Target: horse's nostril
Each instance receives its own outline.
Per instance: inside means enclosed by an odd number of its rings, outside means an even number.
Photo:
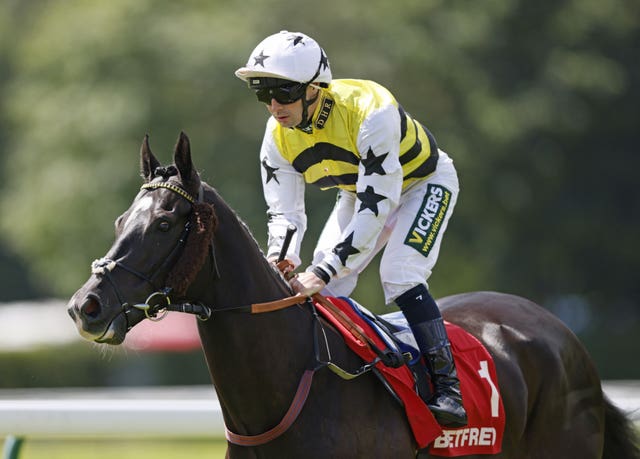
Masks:
[[[101,313],[101,308],[100,304],[97,299],[92,297],[88,297],[80,309],[83,314],[91,318],[95,318]]]

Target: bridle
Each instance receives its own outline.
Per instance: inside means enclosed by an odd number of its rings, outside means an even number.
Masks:
[[[197,316],[199,320],[206,321],[211,317],[212,311],[209,307],[199,303],[195,304],[189,303],[172,304],[170,296],[174,289],[170,286],[158,288],[156,284],[156,279],[158,275],[173,266],[182,252],[192,227],[191,222],[188,218],[175,245],[169,254],[157,268],[149,275],[143,273],[128,266],[123,262],[104,257],[93,261],[91,265],[91,272],[97,276],[104,276],[112,287],[120,304],[121,310],[127,320],[127,332],[134,326],[129,324],[128,315],[134,310],[144,311],[145,317],[153,321],[158,321],[164,318],[169,311],[175,311],[193,314]],[[125,301],[121,292],[111,274],[117,267],[148,283],[154,290],[147,298],[144,303],[132,304]],[[202,202],[203,189],[201,185],[197,199],[182,188],[170,182],[165,181],[161,182],[151,182],[143,184],[141,190],[169,189],[189,202],[192,206],[197,202]]]

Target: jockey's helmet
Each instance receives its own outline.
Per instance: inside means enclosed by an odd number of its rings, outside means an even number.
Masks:
[[[250,87],[266,87],[271,86],[279,80],[285,80],[304,84],[317,83],[327,87],[332,78],[331,71],[327,57],[323,50],[315,40],[302,33],[285,31],[281,31],[266,38],[253,50],[246,65],[235,72],[237,77],[247,82]]]

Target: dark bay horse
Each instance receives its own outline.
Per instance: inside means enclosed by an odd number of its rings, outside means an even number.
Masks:
[[[255,447],[229,443],[227,458],[416,458],[416,445],[403,410],[371,372],[348,382],[322,367],[308,383],[308,395],[293,420],[280,428],[316,352],[314,341],[320,322],[324,331],[323,342],[331,352],[331,359],[345,368],[358,369],[363,363],[346,346],[336,331],[314,315],[309,302],[260,314],[247,313],[250,305],[268,303],[293,295],[282,275],[267,261],[249,230],[212,187],[202,182],[193,165],[188,137],[181,133],[175,148],[173,165],[162,167],[151,151],[146,136],[141,149],[141,166],[144,184],[128,210],[116,220],[116,240],[104,258],[93,263],[91,277],[72,297],[67,307],[82,336],[95,342],[119,345],[130,328],[158,310],[173,307],[201,315],[199,331],[206,359],[228,430],[247,437],[268,433],[266,440]],[[530,458],[638,458],[638,452],[633,443],[633,430],[625,416],[604,397],[595,367],[578,339],[555,317],[525,298],[498,293],[476,292],[439,299],[445,319],[469,331],[483,343],[494,358],[506,416],[502,453],[495,457],[519,459]]]

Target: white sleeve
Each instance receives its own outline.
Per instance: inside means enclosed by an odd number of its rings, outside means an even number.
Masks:
[[[341,241],[333,249],[326,251],[324,261],[319,264],[320,268],[338,277],[343,277],[353,270],[361,267],[367,260],[372,251],[389,215],[398,205],[402,189],[403,173],[399,158],[400,132],[400,116],[396,106],[388,105],[373,112],[364,120],[359,130],[357,141],[357,147],[361,156],[356,187],[356,199],[353,217],[341,235]]]
[[[276,121],[270,117],[266,128],[260,153],[261,173],[264,197],[267,205],[268,225],[268,245],[267,256],[273,256],[278,255],[282,246],[287,227],[292,224],[297,228],[288,250],[287,256],[297,267],[301,262],[299,255],[303,237],[306,230],[307,220],[305,212],[304,193],[305,186],[303,177],[281,154],[274,140],[273,135]]]

